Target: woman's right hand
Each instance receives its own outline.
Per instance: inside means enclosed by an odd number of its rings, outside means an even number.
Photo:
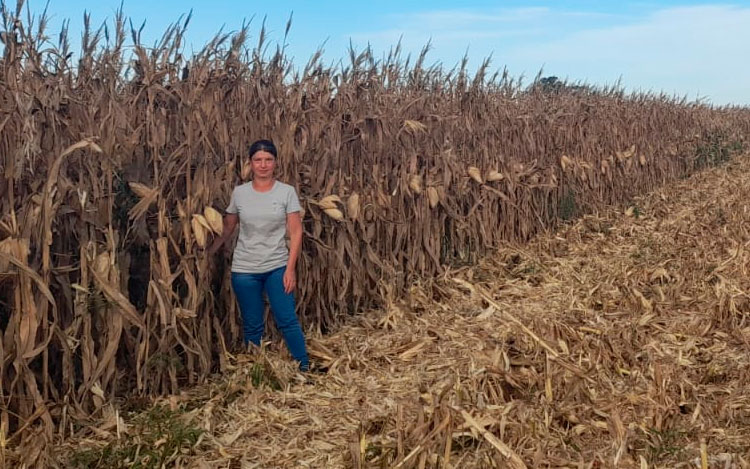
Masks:
[[[228,214],[224,216],[223,221],[222,233],[216,238],[206,252],[211,257],[215,256],[218,251],[225,243],[228,238],[232,235],[235,230],[239,220],[239,216],[236,214]]]
[[[206,256],[210,258],[214,257],[218,251],[218,250],[223,244],[223,240],[221,243],[219,238],[217,238],[212,244],[205,252]]]

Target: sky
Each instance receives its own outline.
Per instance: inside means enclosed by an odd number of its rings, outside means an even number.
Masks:
[[[347,58],[350,43],[358,50],[370,45],[380,58],[401,39],[403,51],[416,55],[430,41],[432,48],[427,57],[428,64],[439,62],[450,69],[468,53],[470,67],[476,67],[485,57],[491,57],[491,71],[507,69],[511,76],[530,82],[538,73],[587,84],[610,85],[618,82],[629,91],[654,91],[720,105],[730,104],[750,105],[750,0],[717,3],[705,1],[504,1],[384,0],[364,2],[347,1],[157,0],[125,0],[123,10],[136,26],[146,21],[142,36],[146,44],[153,45],[169,25],[192,10],[193,14],[187,35],[186,54],[198,50],[223,27],[226,32],[239,30],[244,21],[250,21],[250,44],[256,41],[264,17],[272,43],[282,42],[287,21],[292,14],[292,25],[285,48],[300,68],[321,45],[326,63],[331,64]],[[70,33],[79,38],[83,22],[83,11],[90,12],[94,26],[111,20],[122,0],[49,0],[50,36],[55,37],[64,19],[70,19]],[[46,1],[32,0],[27,3],[33,13],[42,12]]]

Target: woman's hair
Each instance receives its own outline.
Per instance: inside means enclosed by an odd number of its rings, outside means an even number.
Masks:
[[[277,151],[276,147],[272,141],[266,139],[262,139],[254,142],[249,148],[249,157],[252,158],[254,154],[260,151],[264,151],[272,154],[276,159],[277,155]]]

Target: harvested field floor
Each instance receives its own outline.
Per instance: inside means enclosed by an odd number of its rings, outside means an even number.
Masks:
[[[283,346],[275,344],[257,354],[229,357],[233,370],[209,385],[185,391],[135,415],[121,411],[80,432],[81,436],[55,451],[86,467],[112,467],[114,458],[166,458],[168,467],[227,468],[458,467],[750,467],[750,159],[743,156],[723,167],[711,169],[633,202],[627,211],[608,209],[595,216],[588,216],[524,246],[504,246],[476,267],[454,269],[442,278],[423,283],[379,312],[363,313],[329,336],[309,337],[312,357],[330,371],[303,378],[295,373]],[[148,419],[162,419],[168,423],[156,425]]]

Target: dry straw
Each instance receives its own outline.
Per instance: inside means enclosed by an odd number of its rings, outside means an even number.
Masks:
[[[445,277],[416,285],[401,299],[392,299],[384,309],[349,319],[334,334],[312,338],[309,350],[316,361],[330,368],[327,374],[300,379],[279,343],[252,356],[243,354],[230,359],[230,370],[222,378],[156,401],[155,406],[176,409],[179,419],[205,432],[200,442],[173,456],[173,467],[198,468],[266,467],[363,468],[494,468],[520,467],[750,468],[750,399],[747,386],[750,367],[750,279],[746,272],[750,257],[750,212],[744,209],[750,196],[750,158],[682,181],[634,202],[638,216],[614,208],[588,216],[554,234],[541,236],[530,244],[504,246],[475,267],[450,270]],[[72,455],[134,445],[142,435],[127,427],[139,418],[124,414],[119,439],[114,411],[59,449],[60,454]]]
[[[164,395],[205,381],[212,372],[228,370],[227,354],[240,343],[241,333],[228,279],[228,259],[206,259],[202,250],[220,230],[214,210],[225,208],[233,187],[248,176],[245,155],[248,144],[258,138],[272,138],[280,148],[279,178],[296,186],[303,200],[305,244],[299,265],[299,312],[308,330],[333,328],[348,316],[402,295],[413,281],[445,274],[447,266],[466,264],[505,242],[521,242],[600,203],[615,203],[725,159],[731,145],[739,146],[750,132],[747,110],[709,107],[651,94],[625,96],[617,89],[523,87],[508,76],[488,76],[486,64],[470,80],[465,65],[452,72],[424,66],[425,54],[406,62],[398,49],[379,61],[369,51],[352,55],[350,64],[334,70],[322,66],[319,53],[297,74],[281,50],[268,56],[264,30],[248,51],[249,27],[234,35],[219,35],[187,61],[182,54],[186,20],[169,28],[154,49],[143,47],[138,30],[127,31],[122,13],[105,29],[91,29],[88,16],[77,64],[73,64],[66,31],[45,43],[45,18],[21,19],[22,0],[15,10],[2,3],[4,49],[0,65],[0,151],[2,162],[0,229],[2,273],[0,288],[0,399],[0,436],[14,446],[22,442],[36,449],[70,434],[76,423],[102,414],[104,405],[118,395]],[[31,451],[29,461],[43,457]]]

